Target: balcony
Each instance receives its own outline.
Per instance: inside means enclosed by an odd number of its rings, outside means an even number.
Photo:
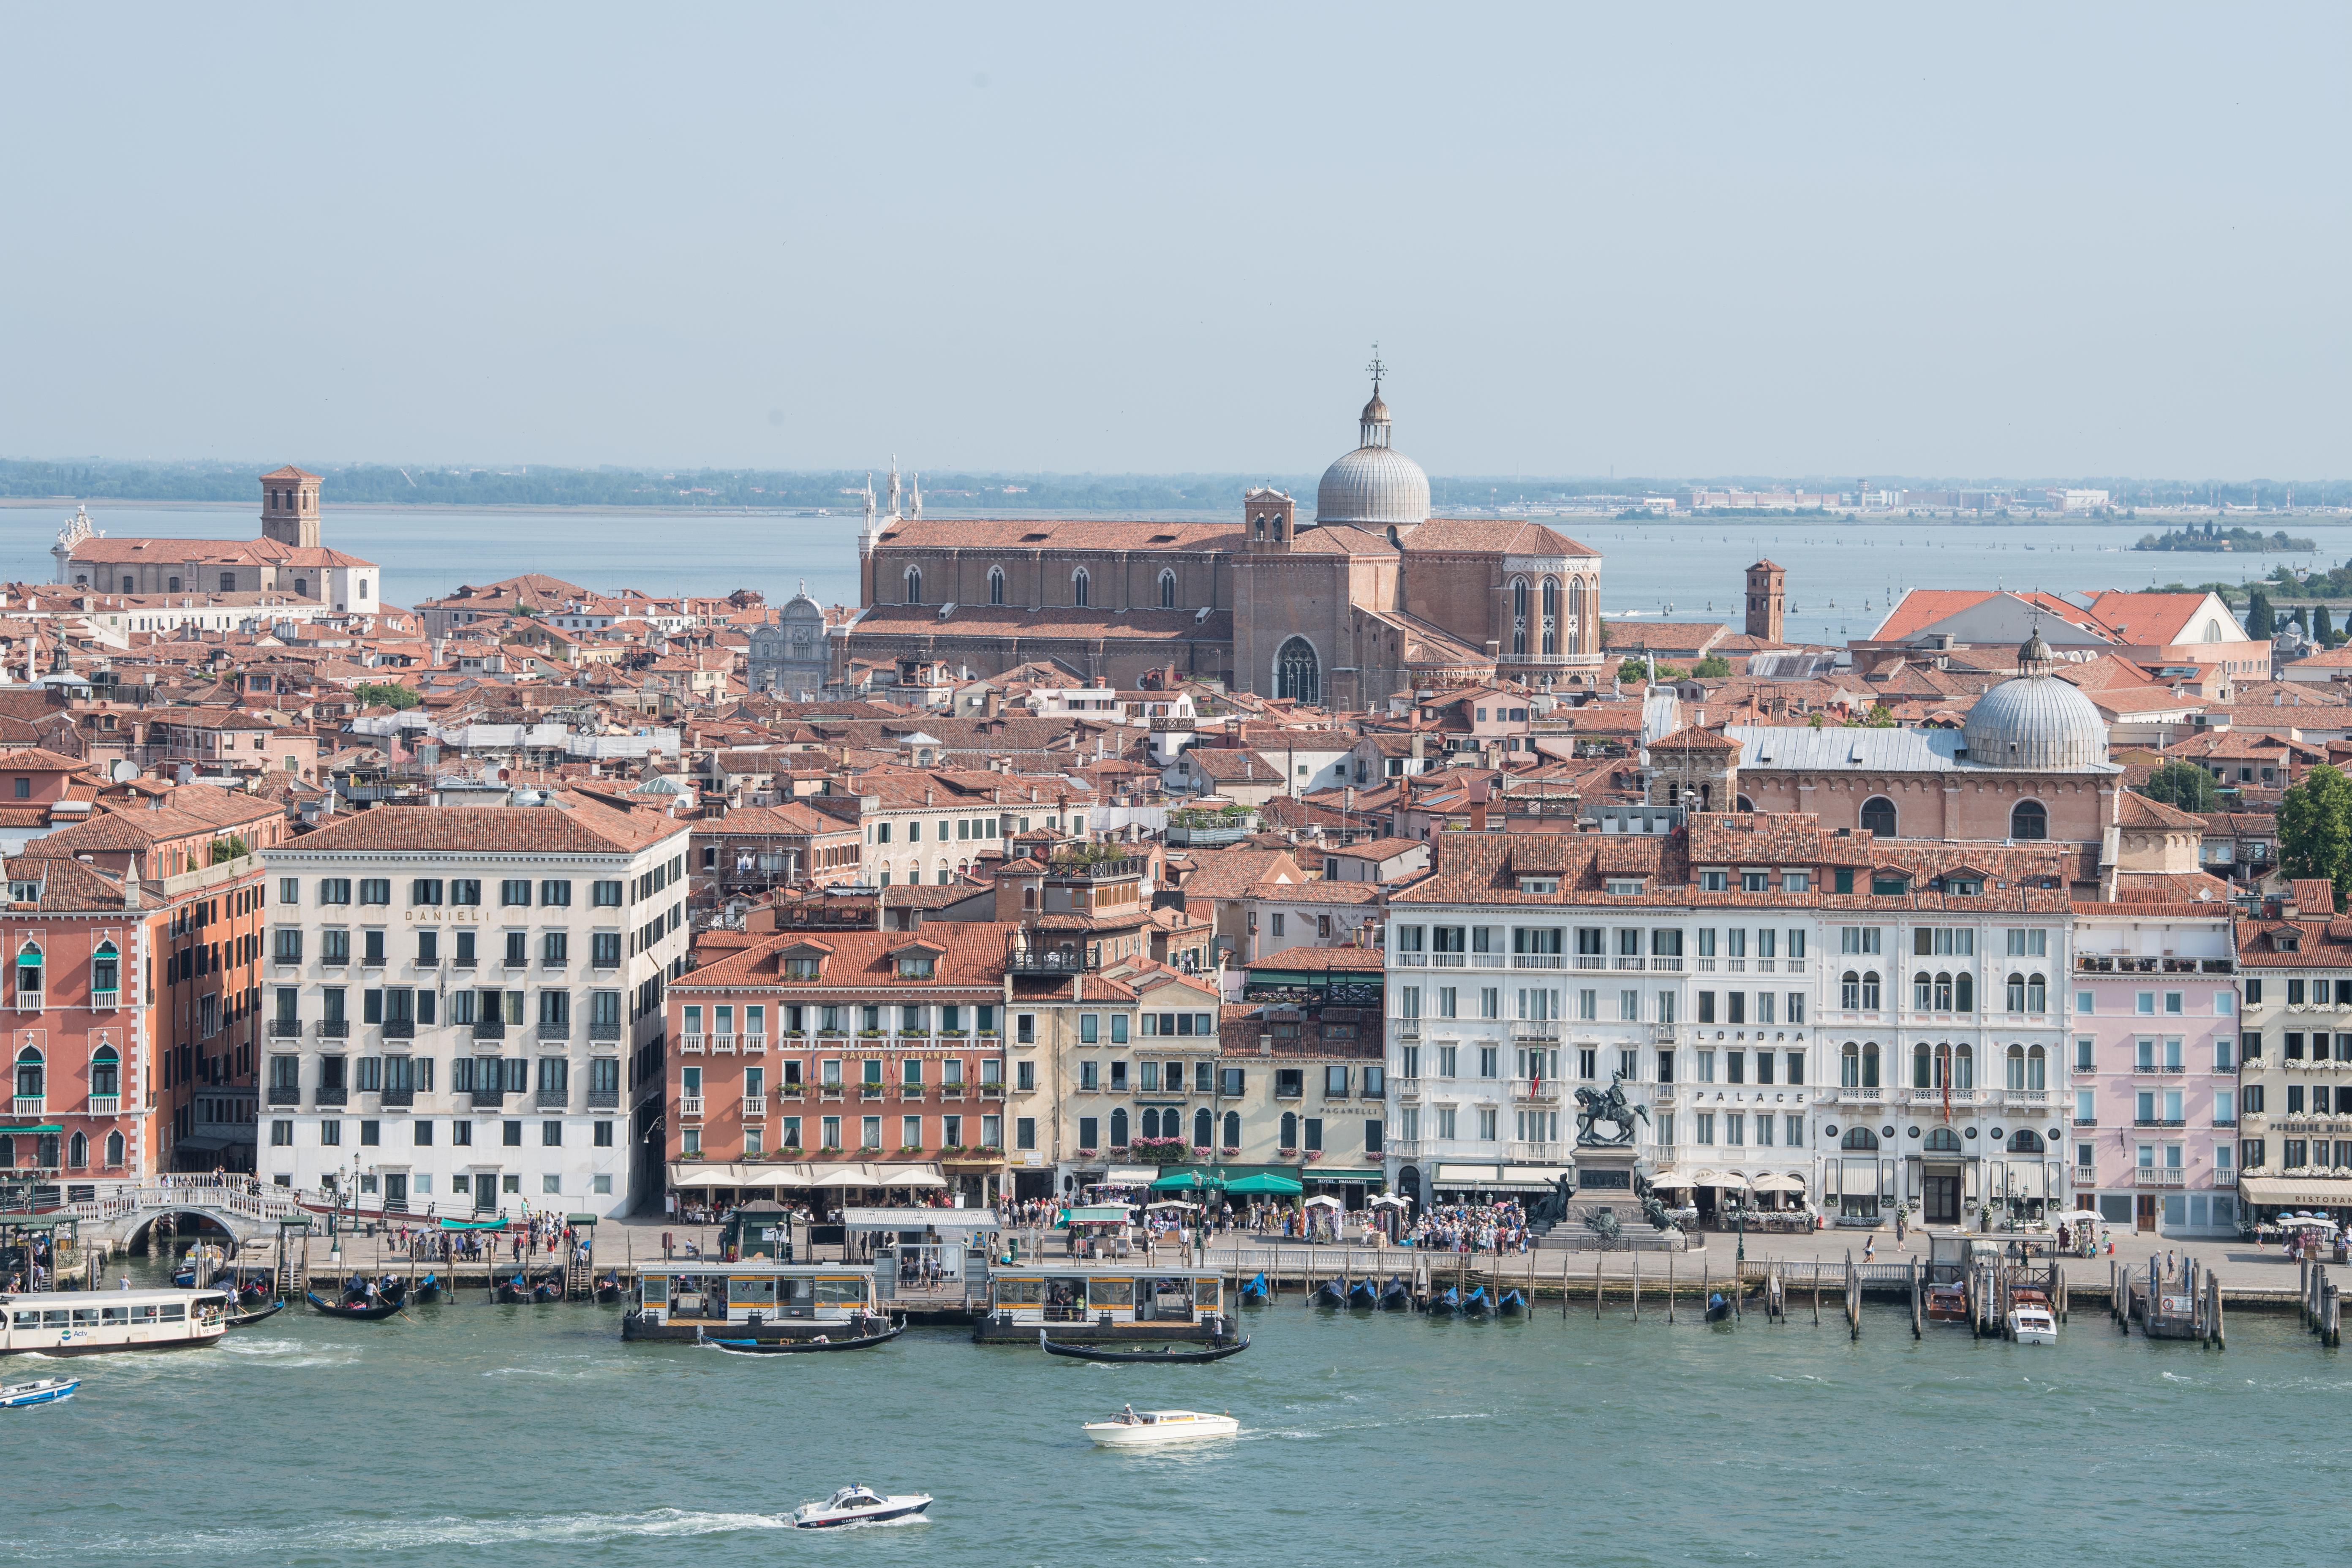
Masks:
[[[20,986],[16,992],[14,1005],[17,1011],[38,1012],[46,1009],[46,992],[41,990],[28,990]]]
[[[301,1099],[299,1086],[272,1084],[267,1090],[268,1103],[273,1106],[299,1107]]]
[[[1517,953],[1512,956],[1511,968],[1521,970],[1559,970],[1565,967],[1562,955]],[[1591,956],[1592,961],[1590,966],[1596,969],[1605,967],[1605,959],[1598,955],[1580,955],[1578,968],[1587,967],[1583,961],[1585,956]]]
[[[683,1117],[701,1118],[704,1114],[703,1097],[697,1095],[680,1097],[680,1112]]]
[[[1435,1141],[1424,1139],[1389,1139],[1386,1143],[1386,1153],[1403,1161],[1414,1161],[1430,1157],[1435,1151]]]
[[[747,1034],[740,1037],[740,1050],[744,1055],[765,1054],[767,1047],[767,1037],[763,1034]]]
[[[569,1097],[567,1089],[541,1088],[535,1091],[535,1108],[544,1110],[562,1110],[567,1109]]]
[[[2171,1129],[2186,1128],[2187,1123],[2184,1119],[2141,1118],[2136,1117],[2133,1125],[2139,1128]]]
[[[1391,966],[1402,968],[1410,967],[1415,968],[1427,966],[1427,957],[1423,952],[1397,952],[1391,954]]]
[[[1090,955],[1087,950],[1076,947],[1045,948],[1024,948],[1010,951],[1004,961],[1006,973],[1017,974],[1057,974],[1090,973],[1099,967],[1099,959]]]
[[[862,1083],[859,1088],[861,1100],[880,1100],[884,1096],[884,1087],[879,1081]]]
[[[622,1025],[620,1021],[592,1021],[588,1026],[588,1037],[593,1041],[618,1041],[622,1037]]]
[[[778,1084],[773,1092],[777,1099],[795,1101],[799,1101],[804,1099],[805,1091],[804,1085],[797,1081],[791,1081]]]
[[[740,1116],[745,1121],[763,1119],[766,1111],[767,1102],[765,1096],[746,1096],[742,1100]]]
[[[120,1113],[121,1095],[102,1095],[93,1094],[89,1096],[86,1114],[92,1116],[113,1116]]]
[[[1508,1159],[1518,1162],[1545,1163],[1558,1163],[1565,1161],[1567,1146],[1564,1142],[1515,1142],[1507,1144]]]
[[[592,1110],[604,1110],[617,1109],[619,1101],[619,1092],[617,1089],[592,1089],[586,1091],[586,1106]]]
[[[980,1098],[983,1100],[1003,1100],[1005,1092],[1003,1084],[1000,1083],[984,1083],[980,1086]],[[1181,1093],[1181,1090],[1167,1092]]]
[[[349,1103],[349,1090],[347,1086],[337,1086],[330,1087],[322,1085],[314,1091],[314,1103],[320,1106],[343,1106]]]
[[[1421,1080],[1417,1078],[1396,1077],[1391,1079],[1391,1084],[1397,1098],[1401,1103],[1419,1103],[1423,1098],[1423,1088]]]
[[[1628,954],[1621,953],[1615,957],[1614,967],[1617,971],[1638,973],[1644,972],[1647,966],[1643,956],[1638,953]]]
[[[39,1117],[45,1114],[46,1097],[41,1095],[28,1096],[18,1095],[12,1098],[12,1114],[20,1117]]]
[[[300,1038],[304,1025],[299,1019],[274,1018],[268,1022],[268,1036],[273,1038]]]
[[[383,1036],[388,1039],[412,1039],[415,1037],[417,1026],[415,1018],[395,1018],[385,1020],[382,1026]]]
[[[2131,1069],[2133,1076],[2181,1076],[2186,1069],[2179,1063],[2161,1065],[2151,1062],[2137,1062]]]
[[[940,1091],[941,1101],[961,1101],[966,1099],[966,1086],[960,1082],[942,1085]]]
[[[2218,1169],[2213,1173],[2212,1183],[2215,1187],[2228,1187],[2234,1188],[2238,1183],[2238,1171],[2233,1167],[2223,1169]]]
[[[1419,1019],[1402,1019],[1397,1021],[1398,1038],[1405,1040],[1419,1040],[1423,1035],[1423,1026]]]
[[[348,1018],[322,1019],[319,1026],[319,1031],[322,1038],[348,1038],[352,1024]]]
[[[1842,1105],[1865,1105],[1881,1103],[1885,1091],[1881,1088],[1852,1085],[1841,1085],[1836,1091],[1836,1102]]]
[[[1573,956],[1573,968],[1580,971],[1601,971],[1608,968],[1608,961],[1605,955],[1595,953],[1580,953]],[[1518,964],[1515,959],[1515,967],[1531,967],[1535,965]]]
[[[394,1087],[389,1086],[383,1089],[380,1096],[380,1105],[386,1109],[397,1109],[413,1107],[416,1092],[412,1085]]]
[[[2020,1109],[2043,1106],[2050,1103],[2050,1092],[2045,1089],[2012,1089],[2002,1090],[2001,1103],[2005,1109]]]
[[[1684,960],[1679,956],[1653,956],[1650,962],[1650,967],[1654,972],[1667,973],[1683,973],[1685,966]]]
[[[679,1050],[682,1055],[701,1055],[706,1053],[706,1037],[698,1033],[688,1033],[679,1037]]]
[[[1511,1094],[1513,1099],[1541,1103],[1559,1103],[1562,1097],[1562,1086],[1559,1079],[1516,1079],[1511,1081]]]
[[[572,1026],[569,1020],[557,1021],[541,1020],[535,1026],[535,1037],[541,1041],[568,1041],[572,1037]]]
[[[507,1026],[503,1019],[492,1020],[478,1020],[471,1026],[471,1037],[475,1041],[505,1039],[507,1033]]]
[[[496,1089],[477,1089],[469,1092],[470,1108],[477,1111],[488,1111],[495,1113],[503,1110],[502,1090]]]
[[[845,1098],[844,1086],[836,1083],[821,1085],[819,1090],[819,1100],[840,1101]]]
[[[1528,1040],[1557,1041],[1561,1037],[1562,1026],[1559,1021],[1515,1021],[1510,1025],[1511,1037],[1515,1040]]]
[[[116,988],[93,989],[90,994],[89,1006],[91,1010],[117,1010],[120,1005],[120,991]]]
[[[713,1034],[710,1043],[712,1054],[736,1054],[737,1037],[732,1032]]]
[[[1444,968],[1461,968],[1465,966],[1466,954],[1456,952],[1441,952],[1429,954],[1429,966]]]
[[[2162,1188],[2177,1188],[2185,1186],[2185,1168],[2140,1166],[2134,1169],[2134,1185],[2139,1187]]]

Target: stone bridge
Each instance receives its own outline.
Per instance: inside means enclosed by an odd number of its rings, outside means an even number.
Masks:
[[[215,1180],[205,1177],[178,1180],[165,1184],[124,1187],[90,1201],[66,1204],[54,1211],[79,1218],[85,1239],[110,1243],[116,1250],[127,1250],[147,1238],[155,1221],[165,1216],[200,1215],[226,1229],[240,1247],[274,1235],[280,1219],[320,1215],[290,1189],[258,1186],[242,1179]]]

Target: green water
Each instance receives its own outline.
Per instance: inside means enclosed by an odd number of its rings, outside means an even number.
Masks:
[[[1857,1345],[1838,1321],[1725,1328],[1543,1312],[1522,1323],[1471,1323],[1307,1310],[1291,1301],[1246,1314],[1255,1348],[1211,1367],[1129,1369],[1048,1360],[1031,1349],[979,1350],[952,1331],[918,1331],[874,1352],[753,1360],[691,1347],[623,1346],[615,1308],[437,1306],[379,1326],[286,1313],[210,1351],[80,1359],[81,1397],[56,1408],[0,1415],[0,1562],[462,1564],[835,1563],[1045,1564],[1504,1563],[2114,1563],[2121,1553],[2302,1563],[2343,1560],[2344,1408],[2352,1366],[2278,1318],[2237,1317],[2226,1353],[2119,1339],[2102,1315],[2079,1313],[2056,1349],[2017,1348],[1940,1328],[1916,1344],[1895,1312],[1872,1311]],[[1244,1435],[1188,1452],[1098,1453],[1076,1428],[1123,1402],[1231,1410]],[[849,1480],[938,1495],[929,1522],[817,1534],[785,1528],[789,1509]],[[2,1363],[12,1380],[57,1371],[59,1363]]]

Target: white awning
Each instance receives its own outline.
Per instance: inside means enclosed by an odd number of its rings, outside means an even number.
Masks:
[[[1441,1164],[1436,1167],[1433,1184],[1440,1186],[1491,1184],[1497,1179],[1496,1166],[1491,1165]]]
[[[1099,1184],[1139,1184],[1148,1185],[1158,1179],[1161,1173],[1159,1166],[1111,1166],[1106,1172]]]
[[[2240,1194],[2247,1203],[2306,1207],[2352,1207],[2352,1179],[2320,1177],[2264,1177],[2241,1176],[2238,1185]]]
[[[918,1231],[929,1229],[945,1233],[998,1229],[1001,1221],[993,1211],[985,1208],[883,1207],[852,1207],[844,1208],[843,1217],[845,1227],[855,1231]]]
[[[882,1178],[874,1184],[886,1186],[935,1189],[946,1187],[950,1184],[937,1163],[897,1163],[870,1166]]]
[[[1752,1184],[1752,1191],[1767,1193],[1790,1193],[1804,1192],[1806,1185],[1802,1178],[1788,1173],[1777,1173],[1759,1178]]]

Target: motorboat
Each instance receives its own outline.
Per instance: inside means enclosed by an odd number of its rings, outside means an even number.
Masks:
[[[0,1409],[16,1409],[62,1402],[73,1397],[79,1385],[79,1378],[52,1378],[21,1384],[0,1386]]]
[[[1228,1415],[1180,1410],[1137,1411],[1130,1406],[1110,1420],[1085,1425],[1085,1433],[1097,1446],[1114,1447],[1137,1447],[1234,1436],[1239,1431],[1238,1422]]]
[[[1930,1321],[1967,1323],[1969,1320],[1969,1310],[1966,1291],[1959,1284],[1930,1284],[1925,1290],[1924,1315]]]
[[[860,1485],[842,1488],[823,1502],[807,1502],[793,1510],[792,1520],[795,1528],[820,1529],[875,1523],[921,1515],[934,1500],[929,1494],[884,1495]]]
[[[2020,1289],[2013,1292],[2006,1324],[2009,1338],[2018,1343],[2055,1345],[2057,1340],[2057,1322],[2046,1294],[2038,1289]]]
[[[211,1345],[226,1334],[231,1300],[225,1290],[161,1290],[19,1292],[0,1298],[0,1355],[37,1352],[51,1356]]]

